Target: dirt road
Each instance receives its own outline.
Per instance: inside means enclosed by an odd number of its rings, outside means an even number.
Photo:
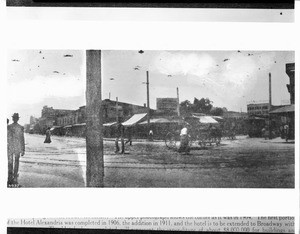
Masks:
[[[105,187],[184,187],[207,188],[294,188],[294,144],[285,143],[282,139],[266,140],[259,138],[248,138],[244,136],[232,141],[226,140],[219,146],[214,146],[199,150],[192,150],[190,155],[183,155],[167,149],[163,142],[133,142],[133,146],[127,146],[125,155],[114,154],[114,143],[110,141],[105,141],[104,155],[105,167]],[[21,158],[19,183],[25,187],[85,187],[85,170],[86,158],[85,139],[79,138],[57,137],[53,135],[51,144],[43,144],[44,136],[34,135],[26,135],[26,155]]]

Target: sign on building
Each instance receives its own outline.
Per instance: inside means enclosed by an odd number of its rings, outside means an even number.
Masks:
[[[157,98],[157,111],[166,112],[177,112],[178,103],[178,99],[176,98]]]

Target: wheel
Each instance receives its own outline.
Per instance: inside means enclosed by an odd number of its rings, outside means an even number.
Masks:
[[[175,150],[177,149],[177,145],[176,142],[177,142],[176,138],[173,133],[167,133],[165,140],[165,144],[167,147],[167,148]]]

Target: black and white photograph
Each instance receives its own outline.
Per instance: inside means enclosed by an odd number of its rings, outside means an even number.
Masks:
[[[295,55],[294,51],[219,50],[215,51],[163,50],[46,50],[9,50],[7,57],[7,134],[8,170],[7,187],[12,188],[52,187],[165,188],[294,188],[295,180]]]
[[[0,190],[1,198],[0,233],[184,233],[300,233],[299,144],[299,12],[300,2],[293,0],[275,2],[253,1],[201,1],[195,0],[177,1],[161,0],[140,1],[60,0],[1,0],[0,5],[0,43],[1,105]]]

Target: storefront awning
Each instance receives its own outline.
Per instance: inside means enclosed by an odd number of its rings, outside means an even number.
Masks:
[[[218,123],[218,121],[216,121],[213,117],[209,116],[197,116],[193,115],[193,117],[198,118],[200,123],[207,123],[205,124],[212,123],[210,124]]]
[[[212,116],[212,118],[214,118],[216,120],[223,120],[224,118],[220,116]]]
[[[131,118],[121,124],[124,126],[130,126],[136,124],[142,120],[147,114],[148,113],[144,113],[140,114],[136,114],[131,117]]]
[[[64,128],[72,128],[72,125],[66,125],[68,126],[64,126]]]
[[[86,123],[78,123],[80,124],[75,124],[72,126],[76,127],[79,126],[77,127],[82,126],[86,126]]]
[[[150,119],[150,123],[152,124],[161,123],[168,123],[177,122],[175,121],[171,121],[167,119],[163,118],[158,118],[156,119]],[[138,124],[144,125],[148,123],[147,121],[144,121]]]
[[[63,128],[60,126],[54,126],[49,130],[52,131],[55,129]]]
[[[117,122],[109,122],[111,123],[106,123],[102,125],[108,127],[115,125]]]
[[[269,112],[270,114],[283,113],[295,112],[295,108],[294,105],[287,105],[289,106],[285,106],[274,110]]]

